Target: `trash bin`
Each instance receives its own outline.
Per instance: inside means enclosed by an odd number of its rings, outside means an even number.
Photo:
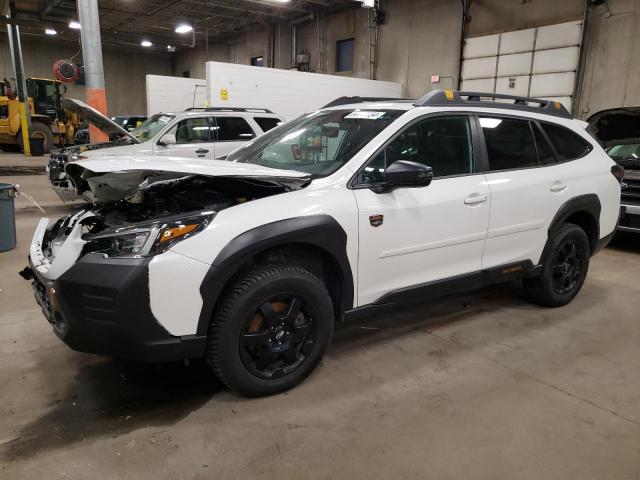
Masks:
[[[30,138],[30,142],[31,154],[33,156],[43,156],[44,154],[44,139],[42,138]]]
[[[16,235],[15,218],[14,199],[16,195],[15,186],[12,184],[0,183],[0,252],[6,251],[15,248],[16,244]]]

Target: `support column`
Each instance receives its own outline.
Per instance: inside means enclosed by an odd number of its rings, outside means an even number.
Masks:
[[[77,2],[79,21],[81,25],[81,39],[85,71],[86,93],[87,103],[105,115],[107,115],[107,110],[101,42],[100,25],[98,7],[98,0],[83,0]],[[97,143],[107,141],[109,136],[90,124],[90,137],[91,143]]]
[[[29,133],[31,124],[30,119],[29,99],[26,87],[22,57],[22,53],[18,25],[12,24],[7,24],[9,43],[15,78],[17,94],[19,105],[20,129],[20,133],[23,143],[23,147],[25,156],[31,156],[30,148]]]

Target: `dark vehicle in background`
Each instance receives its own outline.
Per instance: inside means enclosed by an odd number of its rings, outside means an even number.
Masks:
[[[132,131],[143,123],[148,118],[144,116],[116,116],[110,118],[113,122],[128,132]],[[84,120],[78,128],[74,136],[74,144],[78,145],[82,145],[90,143],[88,123]],[[110,138],[110,140],[115,140],[115,138]]]
[[[640,234],[640,106],[631,106],[608,109],[596,113],[588,118],[591,133],[595,136],[609,155],[616,163],[624,168],[623,187],[621,195],[621,214],[618,230]]]
[[[74,135],[74,145],[81,145],[88,144],[90,141],[89,134],[88,121],[82,121]]]

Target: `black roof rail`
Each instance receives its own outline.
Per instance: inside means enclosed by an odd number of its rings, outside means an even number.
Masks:
[[[263,108],[243,107],[190,107],[184,111],[194,111],[213,112],[218,111],[222,112],[226,111],[235,112],[266,113],[273,114],[271,110]]]
[[[569,111],[559,102],[550,100],[493,93],[474,92],[470,92],[450,90],[435,90],[426,94],[415,102],[413,106],[471,106],[497,108],[501,108],[539,113],[572,119],[573,118]],[[496,100],[511,100],[514,102],[500,102]]]
[[[405,100],[407,99],[399,98],[377,97],[344,96],[336,99],[330,102],[322,107],[320,108],[326,108],[343,105],[360,103],[382,101],[394,101]]]

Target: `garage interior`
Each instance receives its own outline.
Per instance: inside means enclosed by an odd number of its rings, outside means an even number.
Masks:
[[[609,246],[592,259],[584,289],[570,305],[550,310],[526,302],[519,282],[502,284],[336,325],[334,339],[319,369],[295,389],[266,398],[244,399],[225,388],[201,362],[151,365],[74,352],[53,335],[28,283],[17,275],[26,265],[33,233],[41,216],[57,218],[78,209],[78,201],[64,203],[52,192],[45,170],[49,156],[25,156],[12,144],[0,151],[0,184],[18,185],[25,194],[14,199],[17,245],[0,256],[0,479],[67,478],[423,478],[605,478],[636,479],[640,470],[640,236],[620,231]],[[640,0],[385,0],[365,1],[341,0],[85,0],[98,6],[107,115],[150,115],[146,75],[200,79],[207,77],[207,61],[398,83],[403,98],[417,98],[434,89],[459,89],[549,98],[563,103],[575,117],[584,120],[604,109],[640,105]],[[0,22],[0,77],[16,82],[7,26],[19,25],[24,77],[51,78],[54,62],[63,58],[82,65],[81,31],[68,25],[78,19],[78,6],[74,0],[21,0],[0,3],[14,11]],[[65,97],[92,102],[81,80],[66,85]],[[288,85],[280,85],[279,94],[286,99]],[[179,25],[192,26],[188,32],[176,33]]]

